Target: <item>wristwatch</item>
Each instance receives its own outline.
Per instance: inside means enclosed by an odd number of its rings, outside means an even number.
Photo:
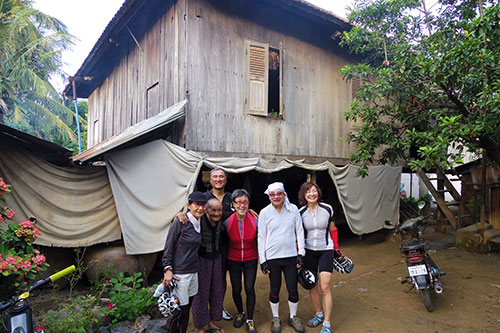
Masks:
[[[172,266],[169,265],[169,266],[164,267],[164,272],[171,271],[172,271]]]

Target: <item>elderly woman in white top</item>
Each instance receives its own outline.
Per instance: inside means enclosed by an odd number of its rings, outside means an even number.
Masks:
[[[301,218],[297,207],[290,203],[282,183],[277,182],[269,185],[265,192],[269,197],[271,203],[262,210],[259,215],[258,242],[258,252],[262,270],[264,274],[269,274],[270,284],[270,304],[273,316],[271,332],[276,333],[281,332],[281,323],[279,317],[279,295],[283,273],[285,277],[288,294],[288,301],[290,313],[288,324],[298,332],[305,332],[305,328],[297,316],[297,311],[299,298],[297,286],[298,273],[296,269],[302,266],[304,252],[304,235]]]

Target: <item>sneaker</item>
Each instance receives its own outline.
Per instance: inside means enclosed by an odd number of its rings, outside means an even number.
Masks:
[[[320,333],[331,333],[331,327],[326,327],[324,325],[320,331]]]
[[[271,333],[280,333],[281,331],[281,322],[279,318],[277,317],[273,317],[272,322],[271,329]]]
[[[257,329],[256,329],[254,321],[252,320],[253,321],[248,321],[246,322],[247,328],[247,333],[257,333]]]
[[[288,325],[292,327],[296,332],[303,333],[305,332],[305,328],[302,323],[299,317],[295,316],[293,318],[289,318],[288,321]]]
[[[246,319],[246,316],[244,312],[240,313],[238,313],[238,314],[234,320],[233,325],[236,328],[240,328],[244,323]]]
[[[312,327],[316,327],[322,323],[324,319],[324,316],[315,315],[314,317],[307,322],[307,326]]]
[[[233,318],[233,317],[224,307],[222,313],[222,318],[225,320],[232,320]]]

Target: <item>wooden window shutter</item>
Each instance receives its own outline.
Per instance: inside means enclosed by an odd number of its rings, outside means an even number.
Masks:
[[[250,114],[268,116],[268,58],[269,48],[267,44],[250,41],[246,41],[247,65],[247,86],[248,84],[247,93],[247,112]]]

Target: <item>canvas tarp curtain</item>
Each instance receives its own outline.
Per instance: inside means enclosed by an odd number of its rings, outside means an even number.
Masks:
[[[0,149],[0,176],[8,183],[12,185],[12,193],[3,196],[6,200],[6,205],[16,211],[15,221],[19,222],[24,219],[34,216],[37,220],[37,226],[40,230],[40,235],[35,244],[62,247],[70,247],[87,246],[100,243],[113,241],[122,238],[114,201],[105,168],[64,168],[53,165],[18,147],[2,145]]]
[[[273,163],[257,158],[218,158],[208,157],[185,149],[163,140],[158,140],[143,145],[105,155],[108,174],[120,221],[127,254],[143,254],[162,250],[170,222],[186,204],[188,195],[194,188],[197,177],[203,164],[211,168],[218,166],[232,173],[241,173],[253,170],[260,172],[274,172],[294,166],[310,170],[328,170],[335,185],[348,223],[352,231],[357,234],[369,233],[383,228],[385,219],[396,223],[399,219],[399,188],[401,173],[401,167],[377,166],[369,168],[369,177],[361,178],[356,175],[358,167],[354,166],[337,167],[328,162],[314,165],[303,163],[299,161],[284,160],[279,163]]]

